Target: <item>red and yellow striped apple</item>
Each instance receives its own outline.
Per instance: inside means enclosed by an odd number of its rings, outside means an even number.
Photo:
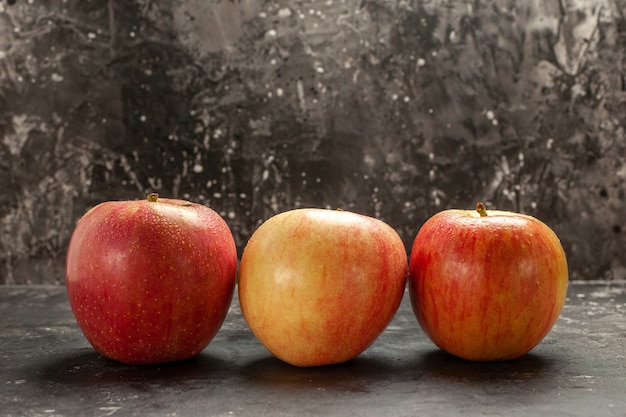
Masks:
[[[220,215],[206,206],[181,200],[158,198],[157,194],[150,194],[147,200],[104,202],[91,209],[79,220],[69,243],[66,262],[66,286],[71,308],[84,335],[94,348],[104,356],[127,364],[150,364],[183,360],[194,356],[207,346],[222,325],[231,302],[236,280],[237,252],[231,231]]]
[[[406,250],[398,234],[386,223],[374,218],[346,211],[317,209],[292,209],[274,216],[265,222],[253,233],[244,250],[240,266],[238,290],[242,312],[251,330],[267,349],[281,360],[296,366],[315,366],[342,363],[359,355],[381,334],[396,313],[405,290],[408,264]]]
[[[488,210],[480,202],[475,210],[446,210],[434,215],[420,229],[414,241],[409,260],[409,291],[415,314],[424,331],[439,348],[461,358],[477,361],[494,361],[518,358],[533,349],[553,327],[564,305],[568,283],[568,271],[565,253],[557,236],[546,224],[531,216],[506,211]]]

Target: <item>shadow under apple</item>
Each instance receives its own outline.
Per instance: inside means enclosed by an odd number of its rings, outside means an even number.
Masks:
[[[231,368],[228,363],[203,352],[192,358],[183,361],[149,365],[128,365],[105,358],[91,348],[85,348],[45,358],[35,364],[27,372],[31,374],[31,378],[45,385],[60,384],[71,389],[83,386],[95,386],[104,387],[114,385],[118,386],[125,385],[142,391],[146,391],[155,386],[160,387],[178,384],[193,380],[222,381]]]
[[[554,376],[554,368],[557,362],[556,358],[543,356],[539,354],[531,352],[517,359],[504,361],[483,362],[469,361],[455,356],[438,349],[434,349],[420,354],[412,363],[410,367],[423,378],[442,380],[449,382],[480,383],[495,383],[500,384],[512,382],[538,381],[548,379]]]
[[[273,388],[295,390],[308,390],[312,389],[358,393],[365,393],[370,392],[373,386],[387,381],[391,376],[397,374],[398,371],[392,362],[362,355],[343,363],[333,365],[310,367],[299,367],[288,364],[273,356],[254,361],[240,368],[241,377],[247,382]]]

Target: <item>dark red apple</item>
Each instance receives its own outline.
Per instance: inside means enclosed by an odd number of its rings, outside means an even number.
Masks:
[[[398,234],[387,224],[375,218],[350,212],[319,209],[297,209],[278,214],[265,222],[254,232],[243,252],[239,277],[239,297],[243,314],[251,330],[270,352],[283,361],[298,366],[318,366],[344,362],[360,354],[381,334],[396,313],[405,289],[408,263],[406,251]]]
[[[206,347],[222,325],[232,299],[236,279],[237,257],[235,244],[231,231],[220,215],[206,206],[181,200],[160,198],[152,193],[146,200],[105,202],[94,207],[79,220],[69,243],[66,262],[66,284],[71,308],[84,335],[94,348],[104,356],[128,364],[151,364],[188,359],[197,354]]]
[[[486,210],[480,202],[476,210],[445,210],[431,217],[420,229],[415,239],[410,256],[409,290],[414,311],[421,326],[433,342],[443,350],[462,358],[477,361],[494,361],[518,358],[533,349],[545,336],[557,320],[564,305],[568,283],[568,271],[565,253],[557,236],[546,224],[531,216],[506,211]]]

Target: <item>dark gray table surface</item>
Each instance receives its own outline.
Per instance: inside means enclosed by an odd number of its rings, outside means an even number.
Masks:
[[[155,366],[127,366],[102,358],[88,344],[78,329],[69,307],[64,287],[0,286],[0,416],[288,416],[455,416],[626,416],[626,283],[604,282],[595,284],[571,283],[568,298],[560,319],[542,343],[526,356],[514,361],[499,363],[470,363],[440,352],[426,337],[419,327],[406,294],[398,314],[388,328],[370,348],[357,358],[342,365],[316,368],[296,368],[273,358],[253,336],[242,317],[236,296],[222,329],[211,343],[198,357],[184,362]]]

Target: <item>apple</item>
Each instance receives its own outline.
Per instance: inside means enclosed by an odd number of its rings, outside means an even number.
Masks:
[[[71,308],[80,328],[88,341],[103,356],[128,364],[152,364],[183,360],[194,356],[206,347],[222,325],[231,302],[236,282],[237,253],[233,235],[224,220],[214,211],[206,206],[176,199],[159,198],[157,194],[150,194],[146,200],[134,201],[111,201],[102,203],[89,210],[78,222],[69,243],[66,261],[66,287]]]
[[[475,211],[450,209],[436,214],[426,221],[420,229],[414,241],[409,258],[409,292],[414,312],[421,326],[430,339],[441,349],[453,355],[472,361],[495,361],[515,359],[529,352],[544,338],[557,320],[564,305],[568,283],[568,270],[566,256],[557,235],[545,224],[532,216],[511,212],[486,209],[480,202]]]
[[[381,220],[347,211],[312,208],[301,208],[280,213],[265,221],[252,235],[243,251],[239,273],[238,294],[243,315],[253,333],[268,350],[284,362],[301,367],[327,365],[345,362],[357,356],[373,343],[387,326],[397,311],[405,290],[408,265],[406,249],[396,231]]]

